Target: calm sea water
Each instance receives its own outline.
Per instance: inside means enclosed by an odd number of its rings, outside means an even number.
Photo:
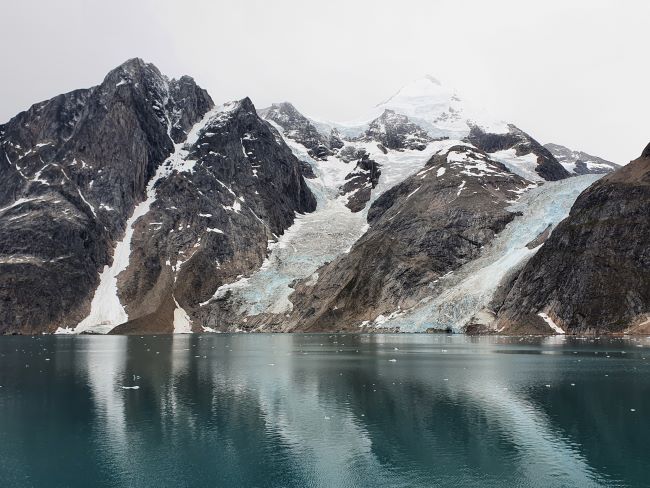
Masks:
[[[650,339],[505,338],[426,335],[180,335],[151,337],[102,337],[86,336],[0,337],[0,486],[5,487],[435,487],[440,486],[525,487],[650,486]]]

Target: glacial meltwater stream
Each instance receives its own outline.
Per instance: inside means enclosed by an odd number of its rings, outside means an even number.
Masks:
[[[650,338],[470,337],[459,335],[329,335],[208,334],[163,336],[49,336],[0,338],[0,487],[47,487],[439,487],[634,487],[647,486],[650,393]]]

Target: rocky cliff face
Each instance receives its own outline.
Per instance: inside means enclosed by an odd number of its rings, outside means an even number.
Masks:
[[[340,188],[340,195],[347,195],[346,206],[353,212],[358,212],[364,209],[371,196],[371,191],[378,183],[381,173],[380,165],[363,149],[350,145],[344,147],[338,154],[339,159],[351,165],[354,164],[352,171],[345,176],[345,182]]]
[[[376,141],[386,148],[399,150],[408,149],[412,149],[423,150],[432,139],[424,129],[409,120],[406,116],[396,113],[393,110],[385,109],[381,116],[371,122],[362,139],[366,141]]]
[[[478,126],[472,124],[466,140],[487,153],[493,153],[496,158],[502,160],[513,171],[531,180],[540,179],[548,181],[556,181],[570,176],[566,169],[558,162],[551,152],[526,133],[510,123],[507,132],[499,133],[490,133]],[[533,156],[527,161],[521,157],[529,154]],[[539,178],[534,178],[536,173]]]
[[[321,159],[325,159],[332,154],[331,148],[343,147],[337,132],[333,132],[328,138],[318,131],[316,127],[291,104],[287,102],[282,103],[274,104],[270,107],[260,110],[259,115],[266,120],[272,121],[281,127],[287,137],[296,141],[308,149],[309,155],[315,158]]]
[[[514,282],[499,312],[496,327],[508,332],[532,332],[551,333],[562,331],[569,333],[635,331],[645,333],[650,329],[650,253],[649,249],[650,221],[647,216],[650,200],[650,145],[638,159],[599,180],[581,194],[571,210],[570,216],[560,224],[540,250],[529,262]]]
[[[38,332],[74,322],[84,316],[93,289],[98,283],[97,271],[111,260],[112,243],[124,232],[124,224],[135,203],[143,198],[146,183],[174,147],[170,134],[179,139],[212,105],[211,98],[190,79],[168,80],[152,65],[133,59],[110,72],[101,84],[90,89],[74,91],[34,105],[0,127],[0,204],[1,248],[0,295],[0,331]]]
[[[596,156],[591,155],[581,151],[575,151],[558,144],[549,143],[544,145],[570,174],[605,174],[614,171],[621,166]]]

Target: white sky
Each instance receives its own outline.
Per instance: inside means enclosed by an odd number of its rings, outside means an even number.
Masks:
[[[428,73],[456,89],[459,95],[490,110],[497,117],[513,122],[542,142],[556,142],[622,163],[637,157],[650,139],[649,47],[650,1],[562,0],[492,0],[488,1],[436,0],[110,0],[2,0],[0,43],[3,48],[3,72],[0,78],[0,121],[5,121],[34,102],[68,91],[97,84],[109,70],[130,57],[141,57],[171,76],[192,75],[217,102],[250,96],[258,108],[287,99],[308,115],[334,120],[350,120],[391,95],[405,83]]]

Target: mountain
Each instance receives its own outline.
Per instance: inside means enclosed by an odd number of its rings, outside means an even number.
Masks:
[[[295,211],[308,211],[316,205],[302,178],[299,163],[273,129],[257,117],[250,100],[217,110],[208,94],[187,76],[171,81],[154,66],[133,58],[110,72],[100,85],[64,94],[34,105],[0,127],[0,303],[0,332],[53,332],[56,328],[106,331],[126,320],[159,310],[163,301],[170,309],[169,282],[175,280],[179,301],[187,298],[177,277],[181,261],[186,262],[182,275],[194,268],[187,264],[189,248],[195,245],[197,232],[204,236],[199,249],[218,245],[216,229],[255,211],[255,244],[251,246],[244,232],[228,251],[219,253],[229,267],[232,256],[240,256],[227,272],[241,272],[264,261],[267,237],[280,233],[293,222]],[[224,218],[225,208],[218,212],[209,205],[215,216],[208,219],[200,216],[208,190],[217,195],[238,215]],[[204,128],[210,124],[219,139],[219,123],[233,132],[213,147]],[[268,185],[259,195],[239,189],[258,177]],[[147,213],[152,206],[152,215],[169,209],[161,219],[152,219]],[[135,266],[129,266],[133,250]],[[209,147],[216,149],[208,155],[204,151]],[[248,182],[239,173],[246,171]],[[172,324],[166,315],[165,327]]]
[[[369,229],[354,245],[351,250],[318,270],[318,280],[300,282],[291,298],[295,313],[282,323],[284,328],[289,320],[300,330],[363,330],[371,323],[413,307],[442,284],[444,276],[480,255],[482,250],[516,215],[505,210],[514,195],[527,189],[529,182],[508,171],[506,167],[470,145],[454,144],[437,152],[419,172],[382,194],[372,205],[368,214]]]
[[[470,131],[466,139],[477,147],[491,154],[506,165],[514,172],[532,181],[556,181],[570,176],[569,172],[560,164],[551,152],[526,133],[512,124],[508,124],[508,132],[493,133],[487,132],[479,126],[470,124]]]
[[[259,111],[259,116],[276,124],[281,127],[287,137],[295,140],[308,149],[309,155],[316,158],[323,159],[332,154],[331,148],[339,148],[343,146],[338,139],[336,132],[331,133],[329,137],[322,135],[311,122],[309,119],[304,116],[290,103],[286,102],[282,103],[274,104],[272,106]]]
[[[128,314],[128,321],[113,329],[112,333],[126,333],[190,331],[192,323],[201,324],[201,314],[210,308],[199,309],[201,302],[207,300],[222,283],[259,267],[266,257],[267,246],[292,225],[296,214],[315,210],[315,200],[304,181],[299,163],[273,129],[258,117],[255,108],[249,98],[227,104],[209,114],[199,128],[195,128],[196,140],[187,140],[180,154],[162,166],[165,176],[151,183],[156,195],[148,212],[134,223],[129,266],[118,278],[120,300]],[[194,330],[203,331],[197,324]],[[93,322],[101,322],[99,315]]]
[[[621,166],[596,156],[591,155],[581,151],[574,151],[564,146],[551,143],[543,145],[565,168],[570,174],[605,174],[614,171]]]
[[[548,333],[553,331],[571,333],[597,332],[628,332],[647,333],[650,329],[650,254],[649,249],[650,223],[647,212],[650,202],[650,144],[639,158],[600,179],[583,192],[572,207],[569,217],[560,224],[515,280],[499,311],[495,328],[511,333],[529,332]]]
[[[406,116],[429,132],[432,137],[445,137],[460,139],[467,135],[468,129],[467,121],[471,120],[476,123],[484,125],[495,131],[505,130],[503,123],[493,120],[470,106],[453,91],[445,86],[433,76],[428,75],[411,82],[402,87],[399,91],[375,107],[370,118],[374,118],[380,113],[387,110]]]
[[[479,330],[494,320],[498,302],[506,287],[562,220],[577,197],[598,176],[587,175],[573,178],[550,152],[529,135],[511,124],[494,122],[485,117],[467,118],[472,111],[464,107],[461,100],[429,77],[411,84],[375,109],[372,116],[347,124],[326,123],[305,117],[324,139],[335,129],[345,146],[334,150],[325,158],[309,157],[309,149],[285,120],[283,135],[299,158],[310,161],[316,177],[309,184],[321,188],[318,210],[308,216],[272,250],[270,258],[260,270],[218,289],[214,298],[220,312],[211,316],[211,326],[224,330],[327,331],[346,330],[424,330],[428,329]],[[345,182],[331,175],[362,153],[377,164],[376,183],[364,185],[370,207],[353,209],[366,216],[367,228],[361,228],[359,220],[344,225],[359,232],[356,237],[338,242],[328,237],[339,233],[347,214],[332,209],[340,199]],[[303,246],[310,241],[316,250]]]
[[[414,149],[423,150],[432,139],[428,135],[426,131],[416,124],[410,121],[408,117],[397,113],[392,110],[386,109],[381,116],[371,122],[362,139],[365,141],[376,141],[386,148],[399,150],[404,149]]]
[[[37,104],[0,127],[0,333],[175,333],[233,331],[410,331],[445,330],[492,333],[497,322],[516,331],[518,319],[531,314],[516,307],[534,295],[524,279],[538,252],[551,247],[578,195],[602,175],[571,172],[529,134],[471,107],[431,76],[414,81],[352,123],[332,123],[309,118],[287,101],[258,110],[248,98],[217,105],[189,76],[170,81],[155,66],[133,58],[110,72],[100,85],[62,95]]]
[[[444,86],[435,77],[425,76],[406,85],[387,100],[379,104],[359,119],[341,124],[311,121],[315,127],[320,126],[321,132],[335,128],[350,139],[368,137],[380,140],[379,135],[383,129],[390,132],[383,138],[397,138],[395,126],[403,130],[414,143],[427,145],[428,140],[446,139],[467,141],[484,151],[491,154],[515,173],[531,181],[554,181],[569,177],[573,174],[566,170],[549,150],[516,126],[496,118],[462,99],[453,91]],[[406,121],[412,125],[408,128],[403,128]],[[421,132],[416,134],[413,127],[418,127]]]
[[[77,90],[34,105],[0,127],[0,217],[2,254],[0,265],[0,330],[34,332],[49,330],[81,319],[98,280],[97,271],[110,260],[112,242],[124,232],[124,223],[136,202],[144,197],[146,183],[185,133],[213,105],[210,97],[189,77],[169,81],[155,67],[138,60],[131,60],[109,73],[100,85],[89,89]]]

